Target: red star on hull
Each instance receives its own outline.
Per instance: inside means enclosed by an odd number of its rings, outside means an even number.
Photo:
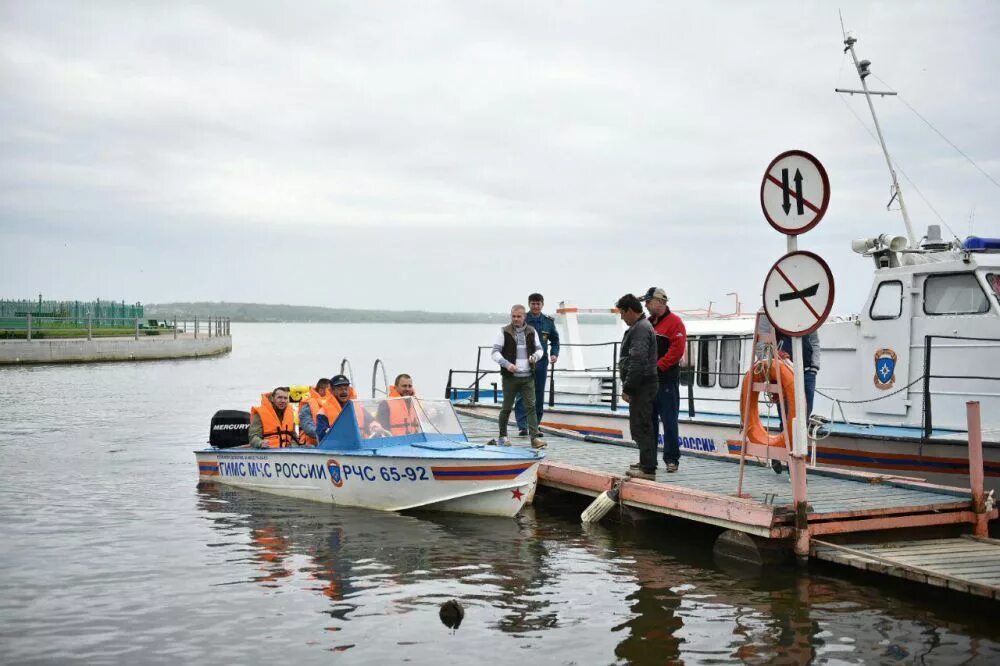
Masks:
[[[516,487],[516,489],[511,490],[513,499],[520,500],[521,500],[524,495],[520,489]]]

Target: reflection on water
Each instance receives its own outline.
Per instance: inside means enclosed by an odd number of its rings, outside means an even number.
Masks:
[[[434,396],[437,369],[463,365],[460,354],[492,339],[495,326],[234,326],[234,354],[203,361],[0,369],[0,481],[0,663],[118,664],[325,663],[342,653],[353,663],[451,663],[463,659],[486,663],[856,663],[1000,663],[997,608],[835,569],[751,571],[713,562],[713,530],[663,518],[631,524],[579,525],[580,502],[545,493],[517,520],[428,513],[403,515],[321,505],[236,489],[197,486],[193,450],[204,445],[211,414],[218,408],[247,407],[268,386],[308,381],[334,368],[344,354],[360,367],[381,354],[392,371],[412,370],[424,395]],[[467,614],[457,632],[442,625],[438,608],[448,599],[460,600]],[[423,351],[418,365],[405,357],[401,338]]]
[[[672,546],[684,523],[655,519],[634,527],[575,524],[575,501],[547,495],[538,509],[530,508],[516,520],[432,513],[400,515],[266,497],[246,490],[207,485],[199,491],[199,508],[220,537],[206,546],[224,551],[236,577],[219,585],[250,584],[272,592],[312,596],[327,619],[323,630],[334,636],[326,648],[382,660],[404,645],[423,658],[449,650],[443,627],[428,626],[444,601],[458,598],[466,609],[466,619],[454,640],[470,631],[498,650],[528,646],[556,661],[646,663],[677,661],[719,663],[898,662],[927,659],[946,661],[1000,657],[996,637],[977,641],[961,634],[968,628],[936,618],[929,612],[881,596],[878,589],[794,571],[766,572],[720,568],[711,563],[711,530],[694,531]],[[373,623],[389,631],[384,640],[370,641]]]

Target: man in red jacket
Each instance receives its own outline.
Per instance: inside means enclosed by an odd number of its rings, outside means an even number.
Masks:
[[[658,432],[660,421],[663,426],[663,457],[668,474],[678,471],[680,454],[678,431],[678,418],[680,401],[679,386],[679,363],[686,349],[686,329],[679,316],[671,312],[667,304],[668,298],[664,290],[658,287],[650,287],[642,298],[650,315],[649,320],[656,332],[658,389],[654,405],[653,422],[654,432]]]

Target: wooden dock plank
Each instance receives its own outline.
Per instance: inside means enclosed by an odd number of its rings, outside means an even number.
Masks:
[[[852,544],[848,546],[814,539],[811,548],[813,556],[819,559],[935,586],[993,599],[1000,599],[1000,544],[983,544],[980,562],[976,565],[961,564],[941,554],[943,548],[958,552],[969,549],[970,541],[960,537],[953,539],[936,539],[926,542],[927,549],[938,552],[926,562],[916,555],[900,556],[900,551],[912,553],[920,550],[922,542],[906,541],[904,547],[893,547],[899,544]]]

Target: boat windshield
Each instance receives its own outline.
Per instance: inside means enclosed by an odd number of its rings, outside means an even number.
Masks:
[[[420,434],[433,435],[464,436],[464,431],[450,402],[443,399],[427,399],[412,397],[400,397],[396,398],[354,400],[359,429],[363,439]]]

